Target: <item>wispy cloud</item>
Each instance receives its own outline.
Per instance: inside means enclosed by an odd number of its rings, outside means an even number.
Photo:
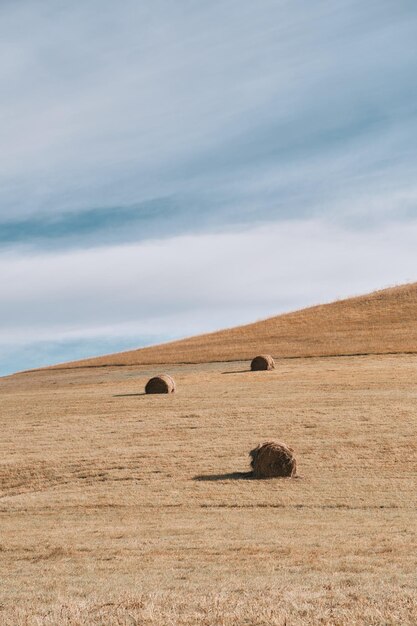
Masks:
[[[156,337],[167,339],[250,321],[303,306],[368,291],[376,285],[383,286],[411,280],[415,266],[415,243],[417,235],[417,222],[388,224],[372,233],[346,230],[319,220],[284,222],[234,233],[178,237],[162,241],[50,254],[23,255],[3,254],[0,258],[0,272],[6,279],[2,289],[3,305],[0,311],[0,347],[39,345],[52,342],[74,344],[79,352],[80,340],[95,354],[94,341],[100,347],[111,339],[115,345],[135,347]],[[2,371],[9,371],[6,363]]]
[[[92,1],[76,6],[63,3],[21,2],[2,7],[3,31],[0,70],[6,85],[0,111],[3,122],[0,187],[1,213],[29,213],[124,206],[180,193],[202,194],[211,198],[229,197],[238,185],[244,197],[246,183],[263,177],[263,189],[257,188],[258,210],[262,210],[263,196],[269,192],[292,199],[286,176],[307,193],[334,192],[364,183],[364,174],[374,186],[392,171],[392,184],[412,184],[412,171],[405,172],[415,155],[417,84],[412,78],[417,68],[416,9],[412,2],[345,2],[291,3],[266,1],[260,5],[249,2],[214,2],[204,6],[186,2],[156,2],[149,6],[132,1],[116,7],[113,3]],[[293,212],[303,210],[294,203]]]

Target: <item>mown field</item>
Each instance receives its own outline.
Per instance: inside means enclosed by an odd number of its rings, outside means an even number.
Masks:
[[[291,358],[298,357],[409,353],[417,353],[417,282],[390,288],[357,297],[320,305],[281,315],[249,324],[151,347],[98,357],[72,363],[71,367],[156,364],[195,363],[250,359],[258,353]],[[69,367],[65,364],[57,367]]]
[[[220,625],[417,625],[417,438],[417,355],[278,359],[275,372],[249,373],[247,361],[188,365],[105,367],[37,371],[0,379],[0,623],[6,625]],[[284,441],[296,450],[299,479],[250,480],[235,474],[249,469],[248,450],[268,437]],[[147,396],[142,393],[148,377],[164,370],[177,380],[178,393],[166,396]]]

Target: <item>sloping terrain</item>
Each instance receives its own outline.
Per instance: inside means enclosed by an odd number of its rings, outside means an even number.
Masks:
[[[416,285],[409,285],[173,344],[90,361],[102,367],[69,367],[26,372],[0,379],[0,624],[4,626],[166,626],[284,626],[415,626],[417,622],[417,438]],[[259,442],[272,438],[283,441],[295,449],[299,477],[292,479],[254,480],[243,474],[249,470],[248,452]],[[250,372],[248,360],[221,362],[260,350],[279,355],[287,345],[287,357],[309,353],[309,358],[278,358],[273,372]],[[163,370],[177,382],[177,393],[152,397],[143,393],[148,378]],[[121,367],[105,364],[117,358],[150,361]],[[341,357],[350,351],[380,353]],[[210,362],[184,364],[179,361],[205,359]],[[337,357],[313,356],[314,350],[329,356],[336,349]]]
[[[163,366],[177,381],[178,393],[164,396],[143,396],[144,384],[155,371],[150,365],[38,371],[0,379],[0,623],[5,626],[151,626],[243,626],[308,626],[413,626],[417,623],[416,426],[417,355],[397,355],[279,360],[273,372],[249,372],[248,362]],[[248,453],[258,442],[273,437],[295,448],[300,479],[249,480],[238,474],[249,469]]]
[[[308,308],[247,325],[156,346],[65,364],[64,367],[177,363],[197,363],[249,359],[256,354],[265,352],[277,357],[300,357],[368,354],[417,353],[417,282],[376,292],[371,294]]]

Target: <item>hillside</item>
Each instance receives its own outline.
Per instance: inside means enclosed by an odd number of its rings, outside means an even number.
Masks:
[[[417,353],[415,284],[277,317],[243,327],[144,350],[89,361],[94,367],[64,367],[25,372],[0,379],[0,568],[4,574],[0,588],[0,624],[6,626],[126,626],[131,623],[146,626],[242,626],[316,626],[413,626],[417,625],[416,534],[417,455],[416,426]],[[298,478],[258,480],[248,477],[250,449],[269,438],[283,441],[295,449]],[[221,363],[262,350],[289,356],[351,352],[403,352],[344,357],[280,359],[272,372],[250,372],[247,360]],[[158,396],[144,394],[145,384],[158,369],[151,362],[168,361],[161,369],[177,381],[177,393]],[[176,363],[175,359],[216,361],[190,364]],[[105,366],[106,362],[125,363],[127,367]]]
[[[156,346],[65,364],[66,367],[176,363],[199,363],[250,359],[254,354],[265,352],[277,357],[301,357],[367,354],[412,353],[417,352],[417,282],[379,291],[366,295],[308,308],[246,325]]]

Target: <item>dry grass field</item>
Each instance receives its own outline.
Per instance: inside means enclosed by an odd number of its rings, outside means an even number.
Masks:
[[[308,308],[251,324],[161,345],[70,363],[71,367],[179,363],[194,363],[243,360],[250,359],[256,354],[271,354],[278,357],[300,357],[401,353],[417,353],[417,282],[379,291],[366,295]]]
[[[417,354],[401,354],[415,348],[417,307],[411,320],[408,294],[403,314],[399,297],[390,338],[398,334],[397,354],[277,359],[274,372],[250,372],[248,361],[212,362],[181,364],[189,353],[177,352],[177,361],[156,368],[150,364],[58,369],[29,372],[0,379],[0,624],[7,626],[161,625],[252,626],[417,625],[417,437]],[[290,479],[253,480],[238,473],[249,470],[248,451],[263,439],[280,439],[296,449],[299,477]],[[162,371],[174,376],[178,389],[176,394],[147,396],[142,393],[149,376]],[[385,314],[383,310],[369,326],[369,335],[376,336],[376,328]],[[346,314],[345,336],[358,327]],[[408,323],[410,350],[402,348]]]

